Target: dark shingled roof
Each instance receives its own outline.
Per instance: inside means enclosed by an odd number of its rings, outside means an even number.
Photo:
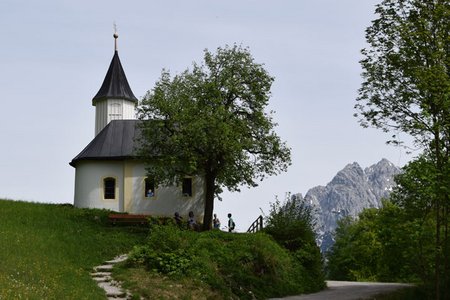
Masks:
[[[113,120],[80,152],[69,164],[74,167],[77,162],[83,160],[120,160],[130,158],[136,158],[135,152],[138,139],[140,135],[139,120]]]
[[[138,101],[134,95],[129,85],[125,74],[118,55],[118,51],[115,51],[114,55],[100,90],[98,92],[92,100],[92,104],[95,105],[97,101],[99,101],[107,98],[122,99],[132,101],[137,103]]]

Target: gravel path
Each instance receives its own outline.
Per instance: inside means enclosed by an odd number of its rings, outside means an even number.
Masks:
[[[330,299],[335,300],[350,300],[367,299],[375,295],[387,293],[403,288],[413,286],[409,284],[393,283],[356,282],[340,281],[327,281],[328,288],[320,292],[312,294],[284,297],[286,298],[274,298],[273,300],[277,299],[300,300],[326,300]]]

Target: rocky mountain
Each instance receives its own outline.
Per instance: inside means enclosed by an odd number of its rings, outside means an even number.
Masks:
[[[376,207],[380,207],[382,199],[388,197],[394,183],[393,176],[400,173],[400,169],[386,159],[382,159],[381,161],[363,170],[358,163],[348,164],[345,168],[338,172],[332,180],[325,186],[318,186],[309,190],[303,198],[312,207],[316,217],[317,225],[316,230],[318,234],[318,242],[323,252],[328,250],[334,242],[333,235],[338,220],[346,216],[356,216],[365,208]],[[295,194],[294,197],[302,197],[302,194]]]

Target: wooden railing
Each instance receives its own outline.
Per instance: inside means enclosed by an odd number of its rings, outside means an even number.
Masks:
[[[254,233],[259,231],[263,229],[263,218],[261,215],[252,223],[247,231],[249,233]]]

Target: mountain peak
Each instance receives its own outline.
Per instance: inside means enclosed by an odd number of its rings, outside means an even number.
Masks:
[[[364,176],[364,172],[363,170],[358,163],[354,162],[345,166],[341,171],[339,171],[328,185],[348,184],[350,182],[348,181],[353,181]]]
[[[316,230],[319,236],[319,242],[323,251],[327,250],[331,246],[333,242],[331,238],[338,220],[346,216],[352,216],[356,217],[364,208],[375,207],[380,207],[382,198],[387,198],[394,185],[394,176],[400,172],[400,169],[384,158],[377,163],[363,170],[357,162],[350,163],[340,170],[326,186],[315,187],[308,190],[304,198],[307,203],[312,206],[317,213],[316,218],[318,223]]]

